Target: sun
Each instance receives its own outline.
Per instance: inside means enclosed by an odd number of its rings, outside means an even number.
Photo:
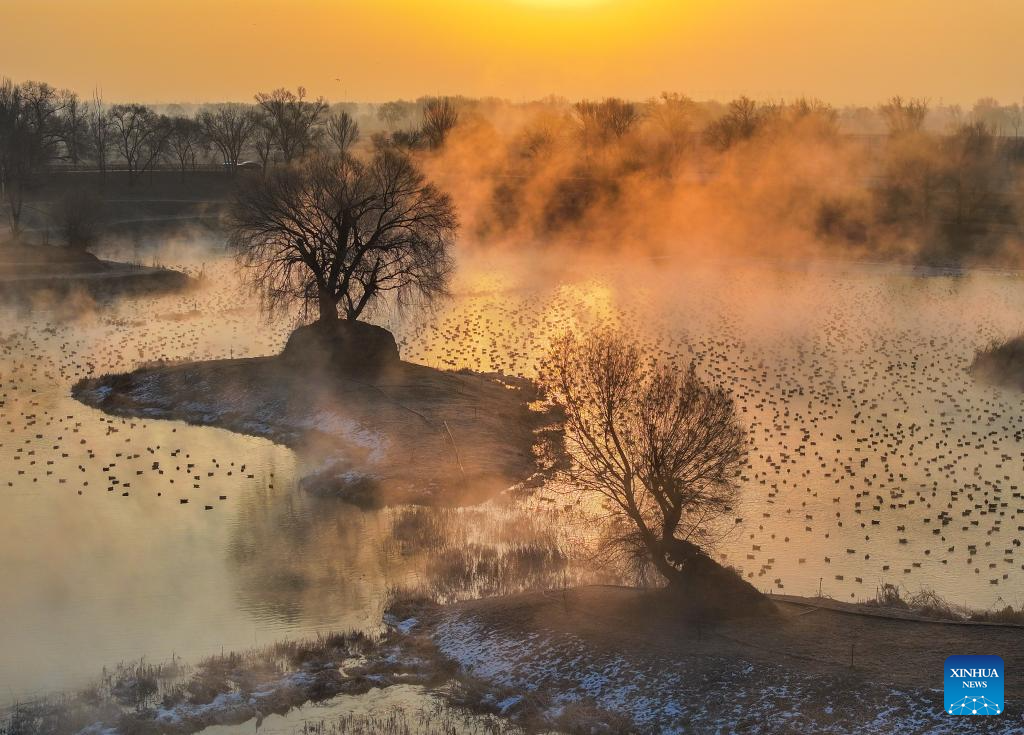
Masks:
[[[586,8],[595,7],[608,4],[611,0],[513,0],[516,4],[545,8],[557,9],[574,8]]]

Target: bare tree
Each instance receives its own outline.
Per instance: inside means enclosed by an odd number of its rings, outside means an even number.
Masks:
[[[921,131],[928,112],[928,100],[920,98],[912,98],[906,101],[900,96],[895,96],[879,107],[879,112],[888,127],[890,135],[897,136]]]
[[[93,98],[87,112],[88,133],[93,156],[102,176],[105,177],[107,168],[108,156],[112,146],[112,137],[108,112],[104,104],[101,91],[96,89],[93,94]]]
[[[269,164],[273,158],[275,149],[274,134],[270,119],[265,113],[259,111],[254,114],[255,124],[253,129],[252,144],[261,164],[261,171],[265,174]]]
[[[75,93],[68,91],[61,92],[63,99],[61,105],[63,109],[60,135],[66,158],[72,165],[77,166],[86,155],[90,142],[88,119],[88,106],[80,101]]]
[[[675,144],[683,142],[689,137],[693,127],[693,121],[696,109],[696,103],[688,97],[675,93],[663,92],[658,99],[647,104],[647,116],[666,137]]]
[[[248,179],[241,187],[231,210],[229,239],[252,285],[269,311],[299,303],[306,314],[316,308],[321,323],[338,319],[340,305],[347,319],[354,320],[389,296],[400,305],[415,296],[429,300],[445,293],[453,265],[450,251],[457,225],[451,199],[428,182],[408,156],[392,148],[381,148],[366,162],[347,155],[318,155],[298,164],[272,169],[265,177]]]
[[[943,224],[947,234],[953,243],[961,244],[984,237],[997,224],[1013,224],[1010,203],[1007,197],[998,137],[989,125],[981,121],[962,125],[944,141],[944,160],[940,201]]]
[[[771,110],[772,121],[778,126],[788,126],[789,130],[798,129],[801,137],[805,139],[815,138],[822,141],[828,140],[836,141],[840,133],[839,114],[833,106],[817,98],[799,97],[789,103],[780,103]]]
[[[27,135],[21,88],[5,77],[0,83],[0,190],[8,207],[8,224],[15,239],[19,236],[20,230],[19,225],[26,167],[24,160],[24,140]]]
[[[1013,131],[1013,135],[1014,141],[1020,137],[1021,130],[1024,125],[1024,110],[1019,103],[1014,103],[1006,108],[1006,114],[1008,122]]]
[[[408,103],[401,101],[392,101],[381,104],[377,111],[378,117],[391,131],[408,116]]]
[[[890,137],[881,162],[881,180],[872,193],[877,202],[879,221],[905,230],[911,228],[932,228],[942,176],[943,166],[942,156],[935,137],[921,131],[917,135],[899,134]]]
[[[720,529],[717,522],[729,515],[738,496],[738,476],[747,454],[746,434],[737,417],[732,398],[722,389],[708,386],[698,378],[692,366],[684,372],[646,358],[637,347],[614,333],[599,333],[582,341],[569,334],[554,343],[541,380],[551,397],[564,408],[567,445],[574,461],[568,479],[577,489],[602,501],[611,522],[609,550],[627,561],[652,564],[671,585],[680,585],[716,566],[705,553]]]
[[[995,98],[985,97],[977,100],[973,106],[971,113],[971,121],[982,124],[997,137],[1002,137],[1009,122],[1007,111]]]
[[[342,110],[328,117],[326,121],[326,132],[328,137],[341,153],[347,153],[352,146],[358,141],[360,135],[359,126],[347,111]]]
[[[730,102],[727,112],[721,117],[710,124],[705,130],[705,138],[711,145],[719,150],[724,151],[741,141],[750,139],[760,130],[774,108],[769,105],[758,104],[755,100],[743,96]]]
[[[422,135],[425,140],[431,148],[438,148],[443,146],[449,134],[458,122],[459,114],[453,102],[447,97],[428,100],[423,109]]]
[[[256,131],[257,116],[254,110],[246,105],[236,104],[224,104],[212,109],[202,110],[197,118],[199,124],[206,138],[219,152],[225,165],[234,173],[245,147],[251,140]]]
[[[178,168],[183,181],[187,170],[195,168],[196,158],[202,148],[203,138],[202,126],[195,120],[189,117],[179,116],[170,118],[166,121],[167,127],[167,136],[166,153]]]
[[[640,119],[640,113],[635,104],[618,98],[608,98],[602,101],[580,100],[573,107],[585,144],[604,143],[620,139],[626,135]]]
[[[25,194],[41,168],[56,156],[61,137],[62,123],[61,116],[64,99],[54,88],[47,84],[38,82],[25,82],[17,85],[7,78],[0,82],[0,191],[5,197],[8,207],[8,223],[15,240],[21,235],[21,217]]]
[[[110,109],[109,118],[117,149],[126,162],[130,183],[134,183],[138,177],[150,169],[164,151],[169,130],[166,121],[150,108],[139,104],[117,104]]]
[[[287,164],[307,153],[316,142],[317,125],[328,108],[327,102],[321,97],[311,101],[305,100],[306,90],[300,86],[294,93],[281,87],[269,93],[258,93],[255,97],[257,103],[267,116],[276,146],[281,152]]]
[[[96,244],[102,232],[106,219],[106,214],[103,200],[92,190],[79,188],[71,190],[62,195],[56,204],[55,215],[56,225],[68,247],[81,250],[85,250]]]
[[[646,140],[656,146],[650,160],[662,170],[662,174],[670,177],[676,172],[676,164],[684,153],[693,149],[695,138],[693,134],[698,108],[695,102],[686,96],[675,93],[663,92],[657,99],[648,101],[644,108],[643,116],[648,121],[650,134]]]
[[[615,97],[610,97],[598,102],[588,99],[583,99],[571,106],[579,122],[585,136],[590,140],[595,139],[600,142],[615,140],[626,135],[640,119],[640,112],[634,103]]]

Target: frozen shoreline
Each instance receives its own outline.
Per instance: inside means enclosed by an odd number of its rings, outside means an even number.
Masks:
[[[567,728],[596,725],[612,732],[691,732],[798,733],[989,732],[1018,732],[1022,722],[1020,713],[965,722],[942,711],[943,659],[959,650],[989,649],[1019,660],[1019,626],[953,625],[808,598],[776,598],[780,620],[752,618],[699,626],[681,621],[653,593],[617,587],[587,587],[575,589],[478,600],[440,608],[427,607],[405,626],[411,635],[429,638],[443,657],[458,664],[460,671],[488,686],[482,703],[520,722]],[[1007,699],[1021,696],[1020,682],[1007,682]]]
[[[94,691],[20,706],[20,723],[76,725],[56,732],[109,733],[125,727],[185,735],[216,725],[258,724],[267,715],[294,712],[308,703],[329,703],[400,685],[437,696],[456,711],[499,717],[528,731],[636,733],[728,732],[781,733],[1018,732],[1021,714],[963,720],[942,711],[942,660],[951,650],[996,649],[1016,668],[1024,656],[1014,646],[1020,627],[971,624],[961,626],[860,612],[855,605],[804,598],[775,599],[781,618],[751,618],[701,625],[681,620],[657,593],[624,587],[595,586],[476,600],[444,606],[417,599],[397,600],[389,610],[381,636],[335,635],[214,657],[182,672],[168,671],[162,679],[142,664],[111,675]],[[1007,698],[1020,697],[1020,681],[1007,679]]]

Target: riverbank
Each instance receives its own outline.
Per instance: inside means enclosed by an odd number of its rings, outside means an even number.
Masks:
[[[195,282],[185,274],[174,270],[100,259],[85,251],[42,245],[16,245],[0,243],[0,298],[16,301],[39,299],[49,293],[60,298],[72,292],[84,292],[95,298],[126,295],[156,294],[186,289]]]
[[[704,625],[682,622],[668,601],[656,593],[617,587],[586,587],[572,590],[476,600],[445,607],[424,606],[404,611],[408,634],[436,646],[439,655],[479,683],[468,694],[481,706],[490,704],[529,727],[626,732],[861,733],[926,732],[1017,732],[1022,724],[1021,713],[1009,707],[1004,717],[951,718],[943,712],[943,662],[948,655],[973,652],[1001,654],[1006,664],[1006,702],[1019,701],[1024,692],[1024,652],[1019,645],[1021,627],[986,624],[955,624],[889,615],[888,611],[808,598],[772,597],[779,618],[754,617]]]
[[[537,483],[548,468],[558,435],[547,412],[530,408],[539,396],[530,381],[493,374],[443,371],[403,361],[374,378],[359,378],[337,371],[310,370],[280,356],[151,366],[128,373],[82,380],[71,389],[74,398],[114,415],[179,420],[267,438],[295,449],[311,469],[301,482],[306,490],[363,505],[406,503],[475,504],[519,483]]]
[[[942,711],[943,662],[947,655],[972,651],[999,653],[1006,663],[1006,702],[1013,703],[1023,695],[1021,627],[971,623],[955,624],[889,615],[887,611],[814,598],[772,597],[779,615],[699,625],[681,620],[668,599],[656,592],[620,587],[589,587],[474,600],[444,607],[420,599],[393,603],[380,636],[337,634],[245,652],[221,654],[192,666],[179,661],[158,665],[137,662],[106,671],[90,691],[20,705],[0,717],[0,734],[9,735],[43,727],[51,733],[127,731],[187,734],[226,724],[256,727],[269,714],[284,714],[307,703],[331,703],[376,690],[410,686],[439,696],[455,711],[497,715],[529,732],[604,733],[723,732],[752,733],[1019,733],[1023,717],[1011,706],[1001,717],[953,718]]]

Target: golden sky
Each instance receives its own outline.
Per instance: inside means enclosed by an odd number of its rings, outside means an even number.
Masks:
[[[873,104],[894,93],[967,104],[988,95],[1009,103],[1024,97],[1020,48],[1024,27],[1024,0],[615,0],[91,0],[0,0],[0,77],[41,79],[85,93],[99,85],[107,99],[158,102],[249,100],[256,90],[303,84],[315,95],[369,101],[434,94],[496,95],[516,100],[554,94],[575,98],[616,95],[642,99],[668,89],[700,98],[819,96],[833,102]]]

